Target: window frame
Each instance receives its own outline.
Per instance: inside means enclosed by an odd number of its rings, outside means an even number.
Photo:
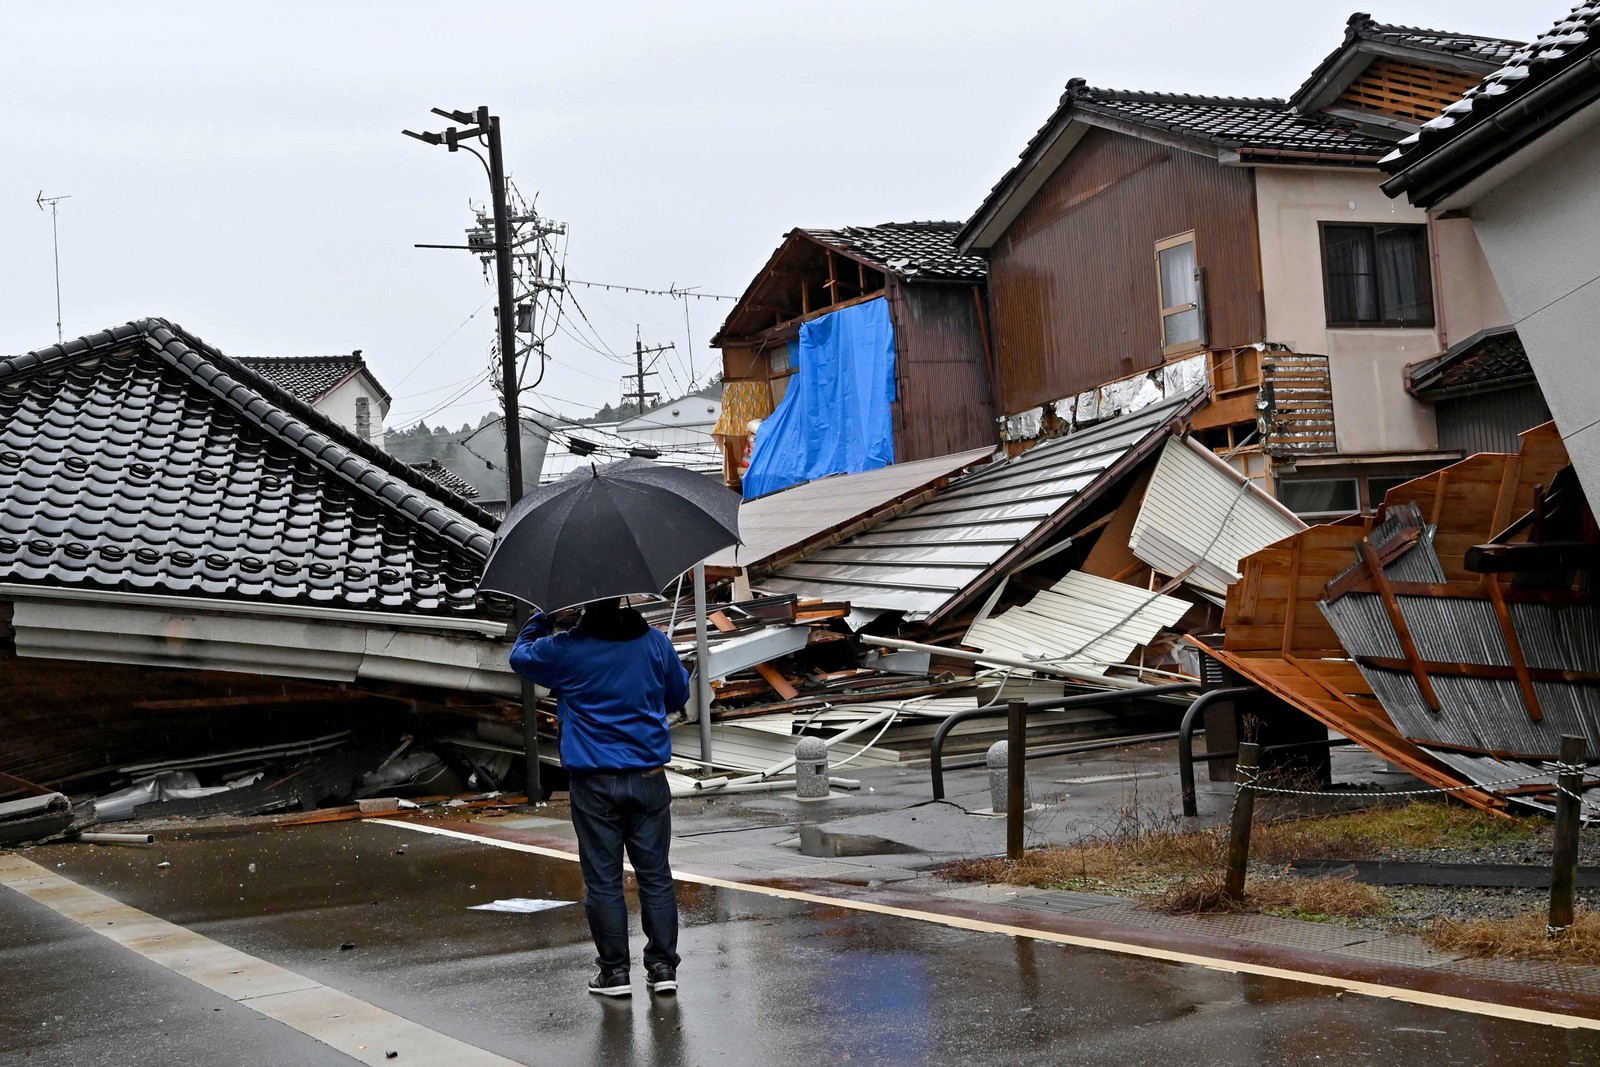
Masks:
[[[1280,479],[1275,486],[1275,498],[1286,508],[1310,525],[1363,513],[1362,502],[1363,479],[1357,474],[1344,474],[1324,475],[1320,474],[1314,476]],[[1292,485],[1309,485],[1314,483],[1321,484],[1343,483],[1349,487],[1354,506],[1349,510],[1339,510],[1301,511],[1294,508],[1283,496],[1284,490]]]
[[[1434,284],[1432,254],[1432,232],[1428,223],[1408,223],[1320,220],[1318,224],[1319,247],[1324,300],[1325,324],[1330,329],[1434,329],[1438,320],[1436,288]],[[1367,230],[1372,237],[1374,264],[1377,256],[1377,233],[1382,230],[1406,229],[1421,231],[1423,268],[1419,275],[1425,282],[1427,315],[1425,322],[1382,318],[1385,310],[1381,305],[1381,290],[1376,290],[1378,319],[1371,321],[1343,321],[1334,319],[1333,290],[1329,268],[1327,231],[1330,227]]]
[[[1163,357],[1202,351],[1208,348],[1208,331],[1205,319],[1205,304],[1202,273],[1199,262],[1198,247],[1195,231],[1191,230],[1155,242],[1153,257],[1156,281],[1158,312],[1158,335]],[[1161,267],[1161,252],[1185,244],[1191,245],[1194,249],[1195,279],[1195,300],[1187,304],[1165,306],[1164,280]],[[1196,312],[1198,334],[1195,339],[1171,344],[1167,343],[1166,323],[1169,318],[1192,310]]]

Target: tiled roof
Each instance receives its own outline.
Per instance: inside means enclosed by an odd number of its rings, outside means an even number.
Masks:
[[[243,365],[163,320],[151,318],[20,356],[0,358],[0,580],[412,612],[458,612],[474,608],[476,581],[493,539],[488,515],[349,432]]]
[[[413,469],[457,495],[469,499],[479,496],[479,490],[466,480],[448,469],[437,459],[431,459],[424,463],[412,464]]]
[[[1514,327],[1507,326],[1479,332],[1454,346],[1441,355],[1407,368],[1407,390],[1420,396],[1470,387],[1519,382],[1533,376],[1532,366],[1522,340]]]
[[[1581,104],[1600,94],[1600,76],[1589,66],[1586,74],[1577,72],[1581,62],[1600,51],[1600,1],[1585,0],[1531,44],[1517,49],[1499,68],[1403,141],[1382,162],[1382,168],[1399,176],[1384,187],[1392,197],[1417,185],[1400,173],[1436,155],[1496,115],[1495,129],[1489,133],[1496,145],[1479,157],[1482,168],[1493,164]],[[1513,119],[1507,109],[1538,93],[1551,98]],[[1585,85],[1550,83],[1572,71]],[[1425,197],[1430,203],[1439,197]]]
[[[1343,41],[1313,71],[1290,99],[1298,107],[1306,107],[1320,90],[1334,94],[1343,89],[1343,83],[1323,88],[1330,79],[1346,83],[1370,59],[1360,60],[1356,53],[1365,53],[1368,57],[1380,51],[1397,50],[1418,61],[1482,72],[1507,61],[1523,43],[1496,38],[1378,23],[1365,13],[1354,13],[1348,20]]]
[[[366,369],[366,364],[360,353],[344,355],[299,357],[240,357],[239,362],[304,402],[314,404],[355,373]]]
[[[1079,110],[1100,114],[1210,143],[1220,148],[1251,155],[1296,157],[1308,153],[1356,162],[1376,160],[1392,143],[1323,116],[1298,114],[1279,98],[1226,98],[1099,89],[1071,83],[1067,93]]]
[[[995,216],[1008,211],[1006,204],[1042,162],[1061,133],[1073,120],[1110,127],[1137,137],[1145,130],[1160,137],[1173,137],[1214,149],[1220,158],[1231,155],[1242,161],[1370,165],[1391,147],[1392,140],[1385,140],[1323,115],[1296,113],[1284,100],[1273,98],[1231,98],[1104,89],[1087,86],[1082,78],[1070,80],[1056,110],[1025,147],[1018,161],[998,182],[956,238],[957,246],[970,251]]]
[[[814,239],[865,260],[879,269],[909,279],[971,281],[981,281],[987,276],[987,263],[982,257],[962,255],[953,242],[963,223],[951,221],[917,221],[904,223],[886,223],[874,226],[851,226],[840,229],[805,229],[805,233]]]

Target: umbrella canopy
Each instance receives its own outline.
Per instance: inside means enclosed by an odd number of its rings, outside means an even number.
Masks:
[[[632,458],[576,471],[519,499],[500,526],[479,588],[504,593],[550,611],[598,599],[661,591],[679,575],[714,552],[738,542],[739,495],[700,473]]]

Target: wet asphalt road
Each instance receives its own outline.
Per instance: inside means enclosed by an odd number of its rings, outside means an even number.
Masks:
[[[346,823],[287,830],[262,829],[171,837],[148,849],[63,845],[28,850],[28,859],[107,895],[471,1044],[540,1067],[604,1064],[1099,1064],[1123,1066],[1184,1060],[1215,1065],[1463,1064],[1600,1065],[1600,1038],[1593,1032],[1561,1030],[1386,1001],[1296,984],[684,883],[681,994],[675,999],[648,997],[637,966],[632,1001],[603,1002],[582,992],[592,952],[579,905],[521,916],[467,910],[471,905],[514,896],[580,899],[577,864],[379,825]],[[14,893],[0,888],[0,1064],[316,1064],[353,1062],[305,1036],[169,972]]]

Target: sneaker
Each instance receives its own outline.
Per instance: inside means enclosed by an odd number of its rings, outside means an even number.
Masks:
[[[631,997],[631,984],[627,971],[612,971],[600,970],[588,983],[587,988],[589,993],[601,996],[614,997]]]
[[[652,993],[659,994],[675,994],[677,990],[676,972],[673,966],[663,963],[651,966],[647,973],[647,986]]]

